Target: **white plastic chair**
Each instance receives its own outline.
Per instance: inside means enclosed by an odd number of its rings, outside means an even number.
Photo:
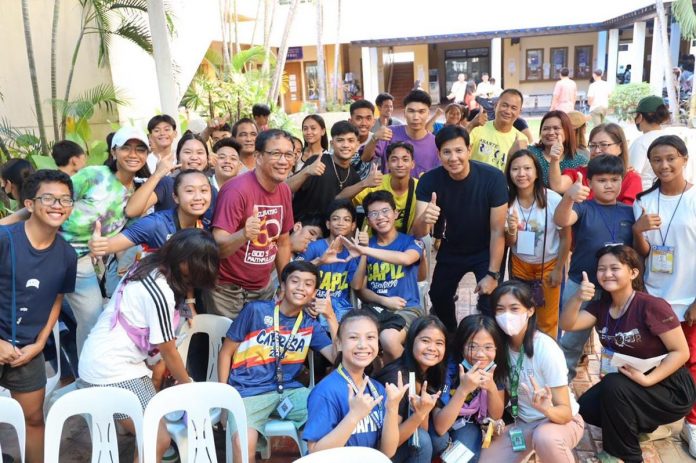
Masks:
[[[243,462],[248,461],[248,444],[246,411],[241,396],[231,385],[215,382],[203,382],[201,383],[190,383],[173,386],[160,392],[149,402],[144,414],[144,463],[156,463],[156,446],[159,423],[163,416],[171,412],[186,411],[185,426],[187,431],[186,448],[179,447],[181,462],[217,462],[210,413],[211,408],[228,409],[226,433],[226,462],[232,463],[232,439],[231,432],[235,425],[239,435]],[[187,457],[181,456],[183,450]]]
[[[210,314],[200,314],[193,317],[191,326],[184,322],[179,335],[183,340],[177,349],[181,357],[186,365],[191,341],[195,333],[206,333],[208,338],[208,360],[205,382],[218,382],[217,370],[219,353],[228,330],[232,322],[229,318]],[[187,461],[187,450],[188,446],[187,439],[188,434],[186,424],[182,420],[166,422],[167,429],[178,448],[181,461]],[[217,409],[211,412],[212,425],[218,423],[221,418],[221,411]]]
[[[142,429],[143,415],[142,406],[137,396],[132,392],[122,388],[104,386],[80,389],[67,393],[55,402],[50,409],[46,421],[45,444],[45,463],[58,463],[62,430],[65,420],[74,415],[90,415],[91,419],[90,425],[92,442],[92,463],[108,461],[119,462],[119,455],[116,426],[113,415],[119,413],[127,415],[132,419],[136,432],[136,443],[139,455],[142,455],[144,434]]]
[[[277,419],[270,419],[266,424],[264,428],[264,434],[267,438],[268,444],[261,454],[261,458],[265,460],[270,459],[271,455],[271,448],[270,437],[276,437],[287,436],[296,442],[301,456],[307,455],[307,448],[306,444],[301,438],[300,434],[292,421]],[[310,379],[309,384],[309,389],[313,388],[315,384],[314,363],[314,353],[310,350],[308,357]]]
[[[358,462],[373,463],[391,463],[391,460],[378,450],[366,447],[355,447],[342,447],[325,450],[313,453],[296,460],[295,463],[324,463],[328,462],[335,463],[354,463]]]
[[[17,401],[9,397],[0,397],[0,422],[12,425],[15,429],[17,434],[21,458],[22,463],[25,461],[25,450],[26,436],[25,421],[22,408]],[[0,455],[2,455],[2,450],[0,445]]]

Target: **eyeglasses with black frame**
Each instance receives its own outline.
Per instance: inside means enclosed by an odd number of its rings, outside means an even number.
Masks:
[[[294,151],[281,152],[282,151],[265,151],[264,149],[263,153],[269,156],[270,159],[275,161],[280,159],[282,155],[285,159],[290,162],[294,162],[296,156]]]
[[[36,200],[40,200],[41,204],[47,207],[50,207],[58,203],[62,206],[67,207],[72,207],[74,203],[73,198],[69,196],[65,196],[57,197],[51,194],[44,194],[31,199]]]

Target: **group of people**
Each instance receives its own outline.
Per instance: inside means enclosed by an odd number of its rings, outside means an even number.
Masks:
[[[192,381],[176,348],[178,327],[201,312],[233,319],[218,357],[218,379],[238,389],[247,410],[248,443],[233,441],[238,458],[247,444],[251,461],[267,441],[264,431],[270,417],[293,421],[311,451],[354,445],[378,448],[395,462],[429,462],[438,455],[445,461],[522,461],[533,449],[542,461],[571,462],[586,422],[603,428],[603,461],[642,462],[639,436],[686,416],[682,434],[696,458],[696,291],[688,256],[696,250],[696,190],[684,175],[689,153],[680,137],[658,134],[665,108],[650,100],[639,103],[634,121],[649,127],[652,140],[635,155],[644,164],[636,165],[621,127],[611,123],[595,125],[584,153],[569,115],[558,109],[543,116],[537,144],[518,128],[524,96],[514,88],[500,92],[490,121],[485,111],[468,130],[454,117],[433,134],[429,124],[432,99],[425,91],[415,89],[404,98],[404,123],[393,118],[393,96],[381,93],[375,103],[361,99],[350,106],[350,118],[327,127],[320,115],[309,115],[302,121],[302,140],[280,129],[267,128],[269,108],[257,104],[252,118],[242,118],[230,126],[224,118],[213,120],[203,133],[178,136],[176,121],[166,114],[151,118],[147,134],[127,126],[108,136],[110,154],[104,166],[88,166],[79,144],[59,141],[52,150],[59,170],[33,170],[25,160],[9,161],[2,169],[3,188],[23,208],[2,220],[0,286],[0,382],[24,408],[27,425],[27,461],[42,461],[45,372],[42,352],[54,324],[69,307],[77,323],[78,387],[118,386],[135,392],[144,407],[170,376],[177,384]],[[602,380],[576,400],[569,387],[593,327],[602,343]],[[458,283],[469,272],[475,275],[478,313],[456,320]],[[321,380],[311,391],[299,380],[310,349],[325,359],[317,370]],[[164,421],[157,440],[159,458],[171,447]],[[655,179],[644,189],[645,164],[649,165]],[[134,430],[127,416],[116,416],[126,429]],[[428,268],[436,245],[435,269]]]

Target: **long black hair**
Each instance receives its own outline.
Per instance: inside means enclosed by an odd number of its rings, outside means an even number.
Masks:
[[[415,320],[410,327],[408,331],[401,360],[405,370],[415,372],[417,380],[421,383],[428,381],[428,392],[433,393],[442,389],[447,371],[447,352],[443,355],[443,360],[436,365],[427,369],[423,374],[413,354],[413,350],[416,338],[424,330],[432,327],[439,330],[445,338],[445,349],[447,345],[447,330],[445,326],[438,317],[431,315],[426,315]]]
[[[633,248],[625,245],[616,245],[612,246],[604,246],[599,249],[596,254],[597,263],[599,259],[605,255],[610,254],[616,258],[620,263],[629,267],[629,269],[634,269],[638,270],[638,276],[632,280],[632,288],[636,291],[646,292],[646,290],[643,278],[644,274],[644,269],[643,260]],[[611,296],[607,291],[602,291],[602,297],[607,296],[610,301]]]
[[[478,332],[483,331],[488,332],[493,339],[496,347],[494,381],[500,384],[504,382],[508,375],[508,346],[505,339],[505,335],[499,327],[494,319],[488,316],[476,314],[467,316],[460,321],[450,347],[451,356],[458,364],[462,362],[464,358],[463,352],[465,347]]]
[[[536,173],[537,177],[534,182],[534,196],[539,208],[544,210],[546,207],[546,192],[543,181],[541,165],[535,155],[530,151],[526,149],[520,149],[511,155],[508,159],[505,169],[505,174],[507,181],[509,192],[509,198],[508,205],[511,206],[519,194],[516,186],[512,180],[511,167],[513,161],[522,157],[527,157],[532,160]]]
[[[367,310],[357,309],[352,309],[343,315],[338,327],[337,336],[340,339],[342,331],[344,330],[346,325],[351,321],[355,319],[361,318],[365,318],[371,321],[375,326],[378,332],[379,328],[379,322],[375,316],[371,312]],[[336,369],[342,361],[342,352],[339,351],[336,356],[335,362],[334,362]],[[366,369],[366,371],[371,370],[372,365],[369,365]]]
[[[679,137],[675,135],[665,135],[657,138],[651,143],[647,151],[648,162],[650,159],[650,155],[653,149],[659,146],[671,146],[678,152],[679,156],[682,156],[688,159],[688,150],[684,141]],[[648,189],[636,195],[636,199],[639,199],[643,196],[661,187],[661,181],[657,177],[652,186]]]
[[[324,134],[322,135],[320,140],[321,146],[324,151],[328,150],[329,143],[328,140],[328,134],[326,130],[326,125],[324,119],[320,115],[314,114],[310,114],[303,119],[301,126],[304,125],[305,120],[311,119],[315,121],[320,127],[320,128],[324,130]],[[309,145],[303,137],[304,146],[303,147],[303,151],[307,149]]]
[[[177,304],[184,300],[189,290],[194,289],[208,289],[214,287],[218,275],[219,259],[219,251],[216,243],[210,233],[201,229],[191,228],[179,230],[156,252],[145,257],[127,276],[124,282],[133,281],[142,281],[154,271],[158,272],[163,275],[174,293]],[[182,272],[182,266],[187,269]]]
[[[528,284],[517,280],[508,280],[499,285],[493,292],[491,296],[491,307],[494,311],[500,299],[504,295],[509,294],[519,301],[522,306],[528,309],[535,307],[531,289]],[[533,343],[534,337],[537,332],[537,310],[528,318],[527,325],[527,329],[523,341],[524,350],[527,357],[532,358],[534,353],[534,348]],[[510,338],[507,334],[503,333],[506,345],[509,345]],[[539,331],[539,335],[545,335],[543,332]]]

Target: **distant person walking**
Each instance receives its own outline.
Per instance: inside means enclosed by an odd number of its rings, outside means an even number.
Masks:
[[[561,69],[560,75],[561,76],[559,81],[555,84],[552,102],[550,110],[559,110],[567,113],[574,110],[575,104],[577,97],[577,85],[569,76],[569,69],[565,67]]]
[[[601,69],[596,69],[593,73],[594,82],[589,85],[587,96],[590,109],[590,117],[594,127],[604,122],[608,110],[609,100],[611,89],[607,81],[602,80],[603,70]]]

